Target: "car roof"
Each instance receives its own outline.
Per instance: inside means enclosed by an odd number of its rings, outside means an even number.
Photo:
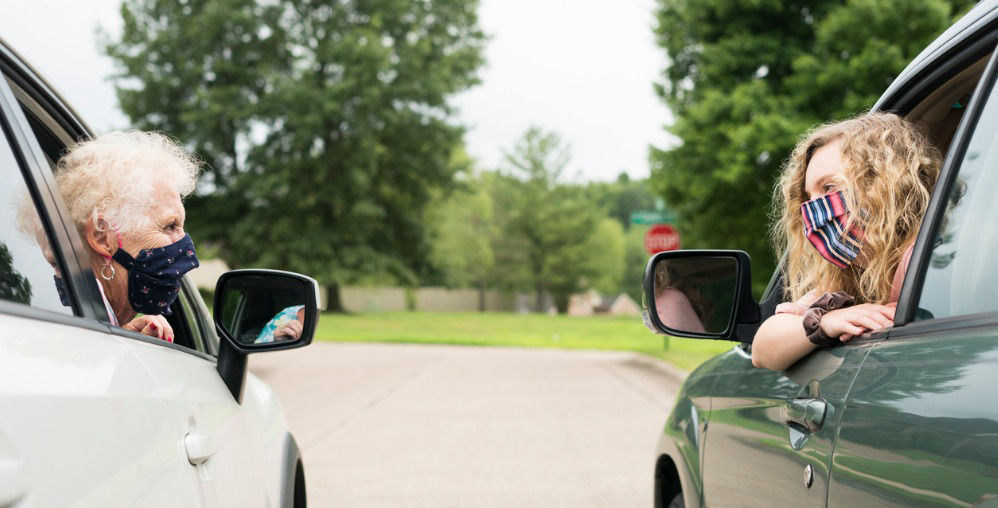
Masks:
[[[53,102],[65,112],[71,116],[72,121],[76,122],[84,133],[92,137],[95,132],[69,103],[55,85],[49,80],[45,74],[35,67],[0,35],[0,59],[7,63],[18,73],[31,82],[33,86],[40,89],[39,91],[45,93],[49,101]]]
[[[932,42],[893,80],[891,84],[874,106],[873,110],[883,109],[884,104],[893,102],[897,95],[902,94],[910,81],[916,79],[930,68],[937,59],[956,49],[964,46],[979,37],[981,33],[990,29],[992,25],[998,22],[998,0],[982,0]]]

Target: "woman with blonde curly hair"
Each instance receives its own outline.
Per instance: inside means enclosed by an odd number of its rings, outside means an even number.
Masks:
[[[818,127],[802,138],[785,165],[774,195],[774,221],[772,232],[776,252],[787,252],[783,273],[785,291],[792,303],[784,303],[761,325],[753,341],[752,355],[753,365],[782,371],[818,347],[840,344],[862,333],[892,326],[894,311],[914,243],[940,169],[941,155],[914,125],[891,113],[873,113]]]
[[[185,210],[181,200],[194,190],[200,167],[198,162],[173,140],[161,134],[152,132],[128,131],[111,133],[72,146],[58,162],[56,182],[67,204],[73,220],[90,251],[90,261],[112,323],[125,329],[173,342],[173,331],[163,314],[170,314],[170,306],[179,293],[180,279],[186,272],[198,266],[193,243],[184,230]]]

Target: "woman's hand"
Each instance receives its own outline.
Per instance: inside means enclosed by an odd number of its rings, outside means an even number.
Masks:
[[[290,321],[278,327],[274,332],[274,340],[296,340],[301,337],[302,329],[302,323],[297,320],[290,320]]]
[[[837,337],[843,341],[848,341],[853,337],[869,331],[873,331],[893,326],[896,303],[886,305],[870,304],[862,304],[827,312],[821,317],[820,326],[823,332],[830,337]]]
[[[174,336],[172,328],[165,318],[160,315],[144,315],[134,319],[121,327],[124,329],[137,332],[141,334],[165,340],[172,343],[174,340]]]

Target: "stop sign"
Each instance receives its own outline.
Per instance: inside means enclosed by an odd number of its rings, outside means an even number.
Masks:
[[[657,224],[648,229],[644,237],[644,247],[649,254],[653,254],[665,251],[676,250],[680,248],[680,236],[677,230],[671,224]]]

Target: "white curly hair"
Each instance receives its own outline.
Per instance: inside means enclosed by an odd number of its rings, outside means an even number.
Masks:
[[[201,167],[201,162],[186,152],[178,142],[160,133],[131,130],[107,133],[92,140],[84,141],[70,147],[57,164],[56,182],[69,208],[73,220],[81,232],[91,220],[97,229],[104,230],[107,223],[125,234],[146,226],[153,220],[148,214],[156,198],[152,186],[164,179],[177,190],[182,200],[193,192]]]

